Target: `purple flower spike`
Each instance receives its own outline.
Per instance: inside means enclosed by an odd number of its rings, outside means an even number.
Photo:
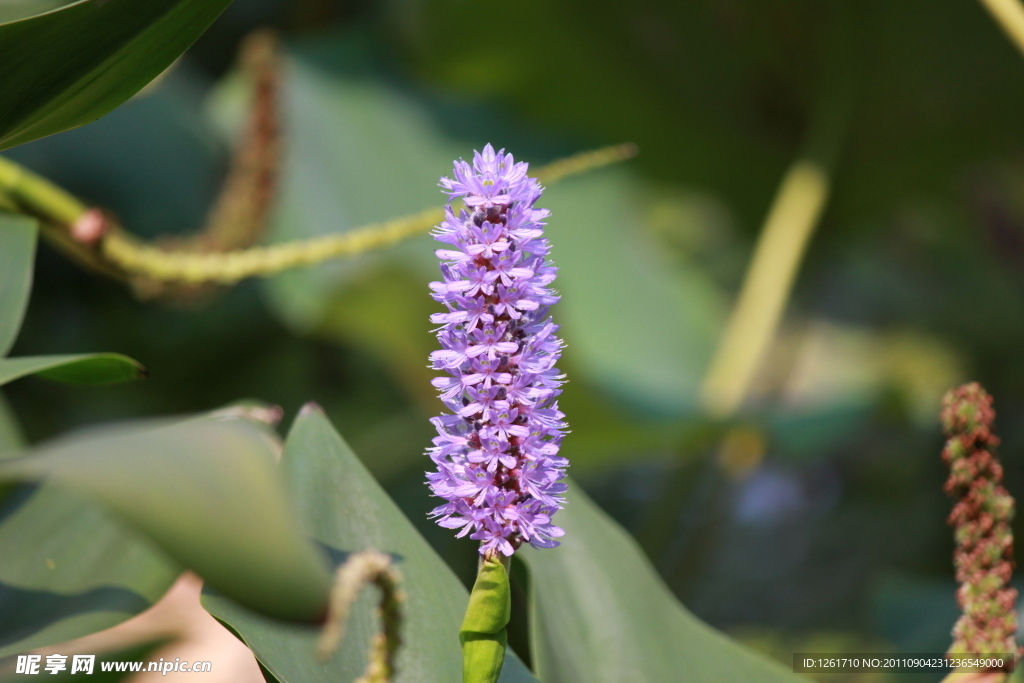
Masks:
[[[475,152],[472,165],[462,160],[455,162],[453,178],[442,178],[439,185],[450,195],[445,219],[433,234],[446,247],[437,250],[444,282],[430,283],[434,298],[448,308],[430,319],[443,326],[436,333],[442,349],[431,354],[432,368],[448,373],[432,381],[450,412],[431,420],[439,433],[428,452],[438,468],[426,476],[433,493],[447,501],[429,514],[442,526],[481,542],[480,554],[499,552],[509,556],[525,541],[538,548],[554,547],[564,532],[550,520],[564,502],[566,459],[557,455],[566,429],[556,400],[564,378],[555,367],[563,345],[547,311],[560,298],[549,286],[555,278],[557,267],[545,260],[550,248],[542,230],[549,211],[533,207],[543,191],[536,179],[526,176],[528,165],[487,145],[481,154]],[[456,213],[451,201],[459,199],[466,205]]]

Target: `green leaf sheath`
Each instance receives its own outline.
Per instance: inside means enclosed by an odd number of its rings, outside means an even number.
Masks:
[[[35,450],[30,455],[0,461],[0,481],[33,481],[41,479],[99,502],[130,526],[144,534],[179,564],[194,569],[211,587],[242,604],[273,618],[313,623],[325,613],[330,582],[328,564],[322,552],[302,534],[276,468],[274,441],[259,427],[239,418],[202,417],[175,423],[151,423],[93,430]]]
[[[511,598],[509,578],[506,568],[497,558],[489,557],[482,560],[459,635],[463,651],[463,683],[495,683],[499,678],[502,669],[507,643],[506,627],[511,616]]]
[[[0,108],[0,150],[96,121],[127,100],[173,63],[207,28],[231,1],[225,0],[83,0],[51,12],[0,25],[0,92],[5,93]]]

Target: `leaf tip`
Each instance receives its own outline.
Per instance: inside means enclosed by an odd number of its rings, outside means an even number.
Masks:
[[[310,401],[303,405],[298,415],[300,417],[307,417],[313,414],[327,415],[324,410],[316,401]]]

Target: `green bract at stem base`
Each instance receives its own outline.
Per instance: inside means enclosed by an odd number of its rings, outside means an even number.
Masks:
[[[487,555],[482,558],[459,635],[463,653],[463,683],[496,683],[500,676],[507,648],[507,634],[506,629],[511,613],[511,595],[509,577],[510,558],[498,555]]]

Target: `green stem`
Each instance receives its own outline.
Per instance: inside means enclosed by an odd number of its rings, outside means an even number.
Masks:
[[[248,277],[273,275],[288,269],[314,265],[343,256],[350,256],[385,247],[424,233],[443,218],[443,209],[431,208],[417,214],[359,228],[347,232],[291,242],[223,251],[170,250],[142,242],[117,226],[112,226],[95,249],[69,239],[61,240],[62,235],[45,235],[79,261],[96,267],[99,260],[126,279],[194,286],[204,284],[231,284]],[[0,194],[10,197],[22,210],[66,231],[90,208],[69,193],[13,162],[0,156]],[[538,169],[536,177],[544,183],[552,183],[570,175],[579,174],[631,158],[637,153],[634,145],[622,144],[582,153]]]
[[[72,195],[38,175],[4,157],[0,157],[0,187],[7,194],[15,198],[33,214],[43,216],[55,222],[70,225],[76,222],[89,208]]]
[[[833,9],[830,51],[824,60],[822,84],[803,150],[786,171],[767,215],[735,305],[701,388],[701,405],[711,417],[725,419],[735,414],[747,397],[753,380],[777,331],[805,253],[827,203],[831,187],[831,171],[843,140],[854,87],[853,29],[848,3],[838,3]]]

